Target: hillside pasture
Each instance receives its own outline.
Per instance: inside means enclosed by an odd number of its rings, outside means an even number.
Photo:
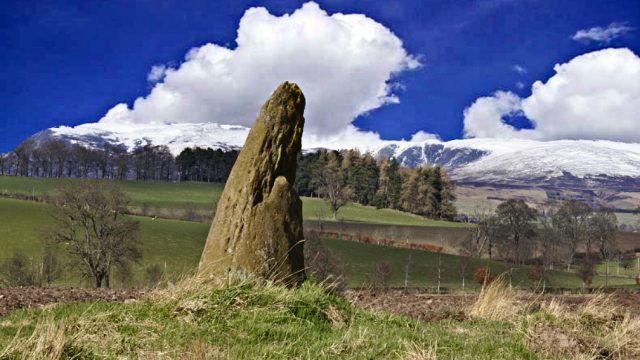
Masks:
[[[324,244],[345,266],[347,284],[352,287],[371,286],[378,285],[373,277],[376,265],[389,261],[392,271],[390,282],[385,286],[404,287],[404,269],[411,255],[411,262],[409,266],[408,287],[434,287],[437,283],[438,257],[441,265],[441,286],[456,290],[462,287],[461,264],[466,261],[470,262],[466,279],[466,288],[478,288],[471,280],[471,273],[476,266],[488,266],[497,274],[508,270],[508,266],[500,262],[471,259],[453,255],[431,253],[418,250],[404,249],[333,239],[323,239]],[[140,237],[142,244],[143,260],[132,268],[133,276],[132,282],[124,283],[116,277],[113,286],[140,286],[144,284],[145,269],[149,266],[158,265],[164,270],[167,278],[174,280],[195,271],[210,226],[202,223],[133,216],[141,224]],[[3,222],[0,228],[0,263],[17,251],[24,253],[35,262],[42,254],[43,243],[42,239],[47,230],[53,226],[52,207],[46,204],[12,199],[0,198],[0,218]],[[547,286],[570,287],[581,287],[581,282],[574,273],[554,272]],[[527,277],[528,268],[512,270],[513,286],[536,287]],[[64,277],[58,281],[55,285],[87,285],[76,270],[71,272],[69,267]],[[611,276],[608,285],[633,285],[635,281],[631,278]],[[63,249],[59,249],[59,256],[68,264],[70,263]],[[604,278],[600,276],[595,279],[594,286],[604,285]]]
[[[197,266],[209,228],[207,224],[174,220],[156,219],[145,217],[134,216],[134,219],[140,222],[140,237],[142,246],[143,258],[142,262],[133,267],[133,278],[132,285],[139,285],[143,283],[145,268],[154,265],[160,266],[172,280],[185,274],[193,272]],[[43,240],[47,231],[55,225],[52,215],[53,206],[45,204],[12,199],[0,198],[0,218],[2,222],[0,226],[0,263],[5,260],[16,252],[21,252],[35,262],[42,256]],[[76,271],[65,271],[66,276],[58,281],[58,285],[86,285]],[[116,275],[114,286],[124,286]],[[63,249],[59,249],[59,256],[64,259],[66,255]],[[69,258],[63,261],[71,268]]]
[[[225,184],[215,183],[185,182],[178,183],[164,182],[98,180],[111,182],[118,185],[131,199],[130,209],[134,214],[143,216],[180,219],[198,221],[209,223],[218,200]],[[381,224],[420,226],[460,227],[467,226],[461,223],[433,220],[416,215],[389,209],[383,209],[351,203],[341,208],[338,214],[338,221],[361,222]],[[55,195],[57,189],[69,182],[81,181],[77,179],[59,179],[28,177],[0,176],[0,196],[9,197],[18,195],[22,198],[38,198],[42,199]],[[303,215],[305,219],[314,219],[326,221],[332,221],[329,207],[323,200],[316,198],[303,198]]]

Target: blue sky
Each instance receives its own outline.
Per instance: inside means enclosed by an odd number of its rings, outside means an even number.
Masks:
[[[554,64],[567,62],[579,55],[606,48],[627,48],[640,55],[640,4],[637,0],[621,1],[554,1],[532,0],[444,1],[361,1],[317,1],[322,9],[331,14],[336,12],[364,14],[390,30],[401,40],[407,53],[417,56],[422,64],[420,68],[401,72],[394,80],[400,103],[380,107],[356,118],[354,123],[358,128],[377,132],[385,139],[407,138],[420,130],[437,135],[444,140],[463,138],[463,111],[478,99],[499,90],[510,91],[523,99],[531,95],[531,84],[537,80],[545,81],[554,75]],[[213,43],[234,49],[238,23],[248,7],[263,6],[276,16],[292,12],[302,6],[302,1],[120,1],[98,2],[74,1],[4,1],[0,13],[0,152],[9,150],[34,132],[59,125],[75,125],[99,120],[114,105],[124,102],[130,105],[138,97],[148,94],[153,85],[146,78],[152,66],[161,64],[177,68],[190,48]],[[623,25],[627,30],[607,41],[571,39],[578,30],[608,26],[613,23]],[[518,128],[531,126],[526,118],[515,116],[510,119]]]

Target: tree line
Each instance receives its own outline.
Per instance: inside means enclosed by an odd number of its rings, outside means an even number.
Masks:
[[[472,236],[465,240],[463,255],[494,258],[498,252],[502,258],[517,265],[522,265],[533,259],[543,272],[557,265],[566,266],[568,270],[579,261],[578,274],[589,284],[595,273],[594,266],[599,261],[604,260],[608,262],[614,259],[620,262],[623,255],[616,242],[617,218],[612,209],[604,208],[594,209],[585,203],[573,200],[540,210],[534,209],[521,199],[509,199],[498,205],[495,211],[478,210],[469,219],[477,225],[470,229]]]
[[[356,150],[333,151],[329,150],[321,150],[316,152],[300,155],[295,185],[300,195],[324,198],[329,205],[334,221],[340,208],[351,201],[364,205],[400,210],[435,219],[453,219],[456,214],[454,185],[444,169],[439,166],[425,166],[413,169],[401,166],[394,158],[377,160],[367,153],[362,154]]]
[[[239,152],[234,150],[225,152],[218,150],[198,148],[186,149],[175,158],[166,145],[141,144],[129,152],[124,146],[115,146],[107,143],[98,148],[89,148],[76,144],[70,144],[53,138],[40,142],[30,139],[21,143],[11,152],[0,156],[0,175],[10,175],[61,178],[73,178],[169,181],[192,181],[225,182]]]
[[[355,150],[334,151],[321,150],[316,152],[300,155],[295,185],[300,195],[321,197],[328,202],[335,219],[339,209],[349,202],[405,211],[436,219],[452,219],[456,215],[454,186],[444,169],[438,166],[428,166],[412,169],[401,166],[395,159],[375,159],[369,154],[362,154]],[[226,182],[238,154],[237,150],[226,151],[197,147],[184,149],[176,158],[165,145],[142,144],[129,151],[125,148],[108,144],[94,149],[52,138],[41,142],[29,139],[20,144],[15,150],[0,157],[0,175],[9,175],[66,178],[119,179],[166,181],[185,181]]]

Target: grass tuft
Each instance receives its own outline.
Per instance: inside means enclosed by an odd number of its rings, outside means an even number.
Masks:
[[[640,358],[640,317],[622,309],[616,304],[612,294],[599,293],[591,296],[589,300],[582,304],[576,309],[571,309],[555,301],[548,302],[541,305],[539,311],[528,315],[522,325],[525,341],[529,347],[538,353],[550,356],[569,356],[582,359],[625,359]]]
[[[514,318],[523,311],[523,304],[518,300],[516,292],[505,284],[504,277],[501,276],[490,283],[483,286],[477,300],[468,308],[467,312],[470,317],[488,320],[509,320]]]

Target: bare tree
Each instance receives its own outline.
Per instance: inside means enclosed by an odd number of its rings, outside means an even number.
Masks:
[[[384,262],[377,263],[374,268],[374,276],[375,283],[379,286],[383,288],[388,289],[393,273],[393,268],[391,263],[387,261],[382,261]]]
[[[601,208],[594,212],[590,219],[589,226],[590,235],[597,241],[599,250],[602,256],[604,257],[606,252],[609,252],[616,249],[616,236],[618,225],[617,217],[611,209],[605,208]]]
[[[512,259],[515,263],[519,264],[526,260],[527,254],[531,247],[531,242],[535,234],[533,221],[536,219],[536,210],[530,207],[522,199],[510,199],[498,205],[496,213],[502,229],[500,238],[502,246],[511,254]]]
[[[480,258],[485,251],[490,259],[492,258],[495,245],[495,239],[498,235],[499,225],[499,220],[492,212],[487,209],[481,208],[477,208],[473,213],[469,219],[469,221],[475,223],[476,226],[474,226],[469,229],[471,236],[464,239],[462,246],[464,250],[468,255]]]
[[[544,292],[549,275],[548,270],[552,269],[554,264],[560,257],[562,253],[562,243],[560,240],[561,236],[557,228],[554,226],[553,221],[555,214],[555,210],[551,209],[544,209],[539,212],[539,227],[537,231],[537,249],[540,259],[541,272],[538,281],[542,280],[543,292]]]
[[[35,141],[31,139],[27,139],[16,147],[14,151],[16,155],[17,159],[17,174],[24,176],[29,176],[32,157],[32,154],[36,146]]]
[[[617,224],[617,218],[615,214],[611,209],[605,208],[601,208],[594,212],[589,221],[589,234],[588,238],[594,238],[597,243],[601,257],[606,261],[606,270],[605,285],[608,285],[609,273],[609,266],[610,262],[614,257],[618,257],[618,270],[621,256],[616,242]]]
[[[5,165],[9,162],[7,161],[8,157],[6,154],[4,154],[0,153],[0,175],[4,175],[5,173]]]
[[[588,239],[589,223],[589,219],[593,210],[587,204],[577,201],[571,200],[562,204],[554,216],[553,222],[554,226],[558,229],[568,249],[567,268],[569,270],[572,264],[579,245]],[[590,243],[586,245],[586,255],[589,256],[591,249]]]
[[[60,194],[57,200],[55,217],[57,226],[50,234],[50,238],[56,243],[65,245],[66,249],[77,259],[85,270],[85,274],[93,280],[96,287],[110,286],[110,276],[112,268],[117,267],[125,270],[132,261],[137,261],[141,259],[141,252],[138,240],[139,223],[130,219],[125,215],[128,198],[122,191],[113,185],[104,182],[87,180],[80,182],[69,184],[60,189]]]
[[[333,153],[329,153],[329,158],[326,164],[317,175],[315,182],[317,185],[319,194],[328,204],[332,212],[333,220],[337,220],[337,214],[338,210],[349,202],[352,197],[352,193],[351,189],[347,184],[347,177],[340,165],[339,159],[337,154],[332,152]]]

